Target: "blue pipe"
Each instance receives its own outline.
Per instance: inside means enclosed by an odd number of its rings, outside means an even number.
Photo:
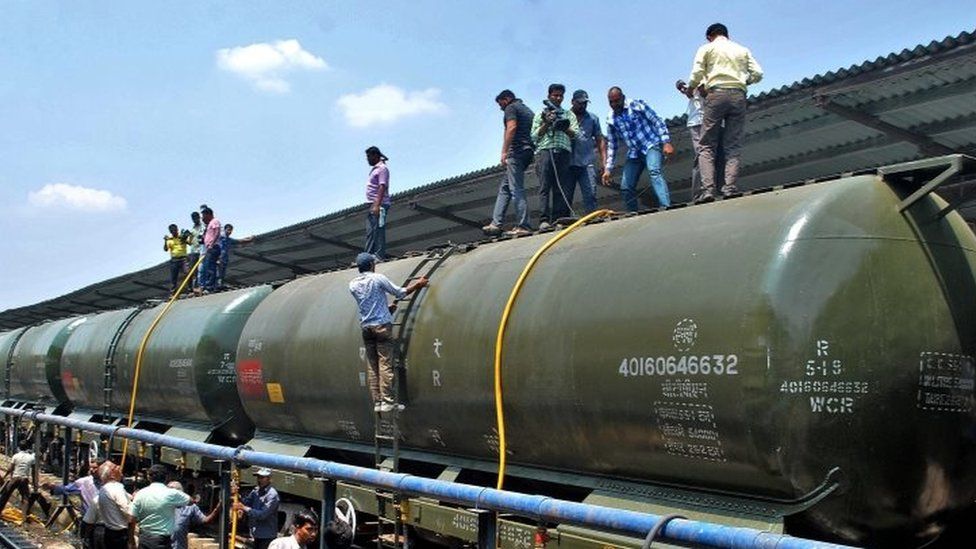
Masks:
[[[437,480],[399,473],[393,473],[310,458],[285,456],[253,451],[244,447],[234,448],[186,440],[138,429],[123,428],[34,412],[30,417],[35,420],[106,435],[112,435],[171,448],[215,459],[240,462],[258,466],[308,474],[318,478],[326,478],[450,502],[468,507],[512,514],[536,520],[561,524],[569,524],[643,538],[662,518],[658,515],[611,508]],[[729,549],[841,549],[851,547],[739,527],[735,527],[684,519],[671,519],[661,531],[662,541]],[[22,410],[0,407],[0,413],[7,415],[20,415]]]

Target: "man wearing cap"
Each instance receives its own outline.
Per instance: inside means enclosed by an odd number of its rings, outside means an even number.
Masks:
[[[359,254],[355,260],[360,274],[350,282],[349,289],[358,306],[363,339],[368,366],[367,373],[370,391],[375,412],[386,412],[403,410],[403,405],[397,403],[393,394],[392,331],[392,311],[396,309],[387,302],[387,293],[400,300],[429,284],[426,277],[417,278],[404,287],[395,286],[385,275],[375,272],[376,257],[364,252]]]
[[[149,468],[148,474],[150,484],[136,493],[131,504],[131,513],[139,528],[138,549],[172,549],[172,539],[175,529],[175,519],[177,509],[191,503],[190,497],[181,490],[176,490],[165,485],[167,473],[163,465],[156,464]]]
[[[386,165],[388,158],[374,145],[365,150],[368,163],[371,167],[366,187],[366,199],[369,206],[369,211],[367,216],[366,233],[364,252],[375,255],[381,261],[386,258],[386,237],[385,232],[387,215],[391,202],[389,194],[389,171]]]
[[[570,183],[567,187],[567,200],[571,205],[574,199],[575,189],[579,185],[585,213],[592,213],[597,208],[596,193],[597,178],[595,169],[596,153],[599,152],[600,160],[599,166],[604,166],[606,153],[605,142],[598,117],[587,111],[589,99],[586,91],[579,89],[574,92],[572,98],[572,111],[576,117],[579,126],[579,130],[574,141],[569,170],[570,176]]]
[[[717,164],[718,148],[722,148],[724,152],[724,183],[720,191],[725,197],[738,192],[737,186],[740,152],[745,122],[747,85],[758,83],[763,77],[762,69],[748,49],[730,40],[727,27],[719,22],[706,28],[706,39],[708,43],[700,47],[696,53],[687,87],[693,90],[702,84],[707,91],[704,101],[702,125],[700,140],[700,166],[702,182],[702,193],[695,199],[701,203],[715,200],[716,172],[721,170]]]
[[[277,513],[280,501],[278,493],[271,485],[271,470],[262,467],[255,473],[257,487],[241,500],[234,504],[233,511],[247,515],[254,549],[266,549],[278,535],[278,524]]]

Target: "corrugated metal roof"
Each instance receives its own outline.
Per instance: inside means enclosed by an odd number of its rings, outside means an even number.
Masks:
[[[934,145],[961,152],[976,152],[976,34],[964,33],[816,76],[750,97],[740,183],[742,189],[753,189],[932,156],[902,137],[825,110],[818,102],[826,101],[934,141]],[[396,207],[391,211],[388,249],[396,255],[450,241],[465,242],[483,238],[478,228],[488,218],[497,190],[501,167],[489,167],[395,194]],[[240,285],[262,283],[347,266],[362,243],[364,206],[356,206],[257,236],[255,245],[239,249],[229,268],[228,281]],[[44,302],[0,313],[0,329],[7,329],[48,319],[141,303],[148,298],[164,298],[167,288],[167,266],[163,264],[110,279]],[[667,120],[677,152],[665,168],[675,202],[689,200],[692,153],[683,115]],[[617,190],[599,188],[601,206],[621,209]],[[538,186],[533,173],[528,173],[527,188]],[[647,192],[641,197],[647,207],[655,206]],[[536,207],[536,199],[530,196],[530,207]]]

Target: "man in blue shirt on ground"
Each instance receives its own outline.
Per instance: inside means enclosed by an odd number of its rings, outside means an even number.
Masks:
[[[255,472],[257,487],[241,500],[234,504],[233,511],[247,515],[254,549],[267,549],[270,544],[278,536],[278,520],[277,515],[280,499],[276,489],[271,486],[271,471],[266,468],[262,468]]]
[[[639,176],[646,166],[651,184],[661,207],[671,206],[668,185],[662,173],[663,156],[670,157],[674,152],[665,122],[642,100],[634,100],[627,102],[621,88],[614,86],[608,92],[608,101],[612,110],[607,119],[607,148],[606,161],[603,177],[604,184],[610,184],[618,144],[622,141],[626,144],[628,151],[621,182],[621,194],[628,210],[632,212],[638,211],[638,202],[635,190]]]
[[[387,294],[393,295],[399,300],[428,285],[428,279],[420,276],[405,287],[396,286],[384,275],[375,273],[376,256],[364,252],[357,255],[356,262],[360,274],[350,282],[349,289],[358,306],[366,357],[368,362],[367,375],[375,412],[387,412],[403,409],[403,405],[397,403],[393,391],[393,370],[392,311],[396,309],[387,302]]]
[[[190,503],[185,506],[178,508],[175,515],[175,527],[172,537],[172,549],[188,549],[188,535],[191,528],[195,526],[212,523],[217,517],[221,507],[219,499],[217,503],[208,515],[204,515],[196,502],[196,498],[192,498]],[[181,492],[184,491],[182,484],[178,481],[172,481],[167,484],[168,487]]]

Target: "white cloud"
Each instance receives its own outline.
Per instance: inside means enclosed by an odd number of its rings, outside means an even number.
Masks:
[[[124,210],[127,206],[127,201],[123,197],[115,195],[108,191],[61,183],[45,184],[41,189],[29,193],[28,200],[33,206],[44,207],[62,208],[90,212],[108,212]]]
[[[267,43],[257,43],[245,46],[219,49],[216,53],[217,66],[223,70],[234,73],[248,80],[258,89],[274,93],[288,93],[291,85],[282,76],[290,71],[303,70],[313,71],[329,69],[328,64],[322,59],[303,49],[298,40],[291,39]]]
[[[424,114],[439,114],[447,111],[447,106],[439,101],[440,89],[433,88],[409,93],[398,87],[386,84],[381,84],[357,94],[345,94],[337,100],[337,104],[343,113],[348,124],[354,127],[366,127],[378,124],[389,124],[402,118]]]

